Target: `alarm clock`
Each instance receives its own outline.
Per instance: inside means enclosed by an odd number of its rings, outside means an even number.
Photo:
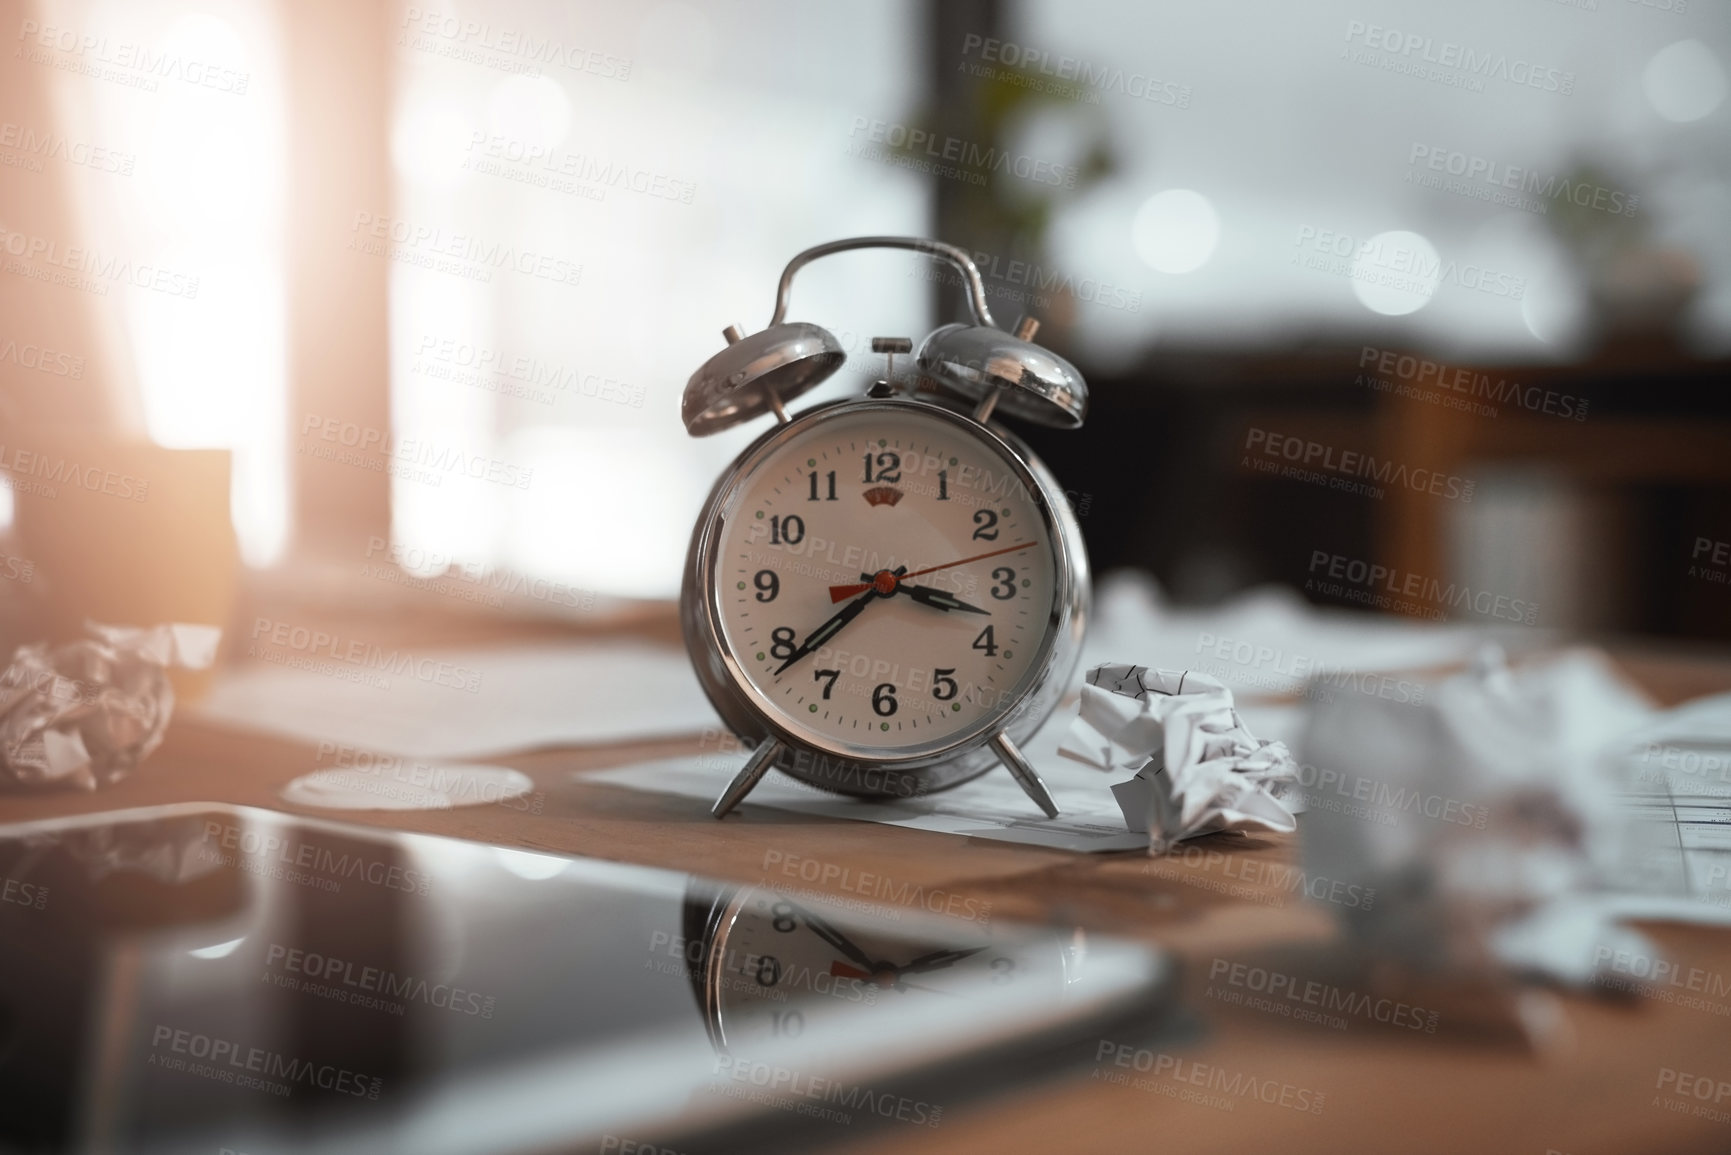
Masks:
[[[1020,748],[1050,714],[1074,676],[1091,599],[1088,565],[1079,528],[1057,480],[1001,418],[1074,429],[1087,410],[1087,386],[1073,365],[1031,341],[1039,323],[1026,317],[1013,334],[996,326],[973,260],[960,248],[916,237],[863,237],[830,242],[798,253],[783,270],[769,327],[746,336],[735,325],[723,330],[728,344],[693,374],[682,397],[682,419],[697,438],[770,414],[775,420],[720,476],[697,518],[682,579],[681,625],[698,680],[723,721],[754,751],[711,809],[717,819],[727,814],[772,766],[813,788],[863,797],[913,797],[958,785],[1002,764],[1049,818],[1059,810]],[[973,324],[944,324],[920,344],[915,373],[896,378],[895,355],[914,351],[906,338],[878,338],[873,349],[889,356],[886,377],[857,398],[816,405],[790,417],[786,405],[830,376],[846,358],[834,335],[814,323],[785,321],[794,275],[813,259],[865,247],[909,249],[950,263],[965,280]]]

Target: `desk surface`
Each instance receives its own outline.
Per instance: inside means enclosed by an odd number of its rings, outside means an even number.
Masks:
[[[1293,863],[1297,844],[1290,837],[1215,837],[1194,845],[1206,851],[1152,862],[1139,852],[1087,856],[872,824],[817,820],[749,805],[719,824],[693,801],[586,782],[585,773],[642,759],[694,752],[694,737],[496,758],[531,775],[541,798],[539,815],[494,805],[434,812],[355,812],[344,820],[678,869],[732,880],[789,882],[779,864],[808,858],[836,868],[827,877],[888,876],[893,889],[940,891],[991,904],[991,916],[1070,924],[1159,943],[1185,960],[1187,1001],[1206,1024],[1203,1034],[1172,1053],[1222,1072],[1309,1091],[1320,1113],[1237,1096],[1196,1096],[1171,1073],[1120,1071],[1130,1082],[1112,1084],[1083,1069],[1072,1079],[949,1107],[935,1129],[894,1124],[856,1136],[847,1150],[881,1152],[1131,1151],[1329,1153],[1348,1151],[1590,1153],[1731,1152],[1731,1096],[1720,1103],[1718,1119],[1667,1110],[1657,1083],[1662,1068],[1731,1081],[1731,999],[1619,1002],[1573,996],[1560,999],[1563,1021],[1540,1054],[1507,1038],[1442,1029],[1433,1036],[1353,1018],[1345,1028],[1224,1004],[1209,992],[1209,971],[1232,961],[1265,961],[1281,952],[1320,952],[1334,936],[1329,915],[1294,896],[1269,867]],[[214,800],[286,810],[277,789],[316,765],[314,745],[233,734],[181,719],[160,751],[131,778],[96,795],[0,795],[0,815],[10,821],[179,801]],[[1630,655],[1622,664],[1664,703],[1731,687],[1731,663],[1669,655]],[[1647,931],[1682,962],[1731,984],[1731,933],[1653,926]],[[821,873],[803,887],[850,893]],[[1205,1080],[1208,1070],[1185,1066],[1181,1073]],[[644,632],[665,637],[665,626],[650,622]]]

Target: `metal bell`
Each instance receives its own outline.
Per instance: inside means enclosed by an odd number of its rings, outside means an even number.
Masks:
[[[813,323],[779,323],[745,337],[733,326],[723,332],[731,343],[708,359],[691,377],[682,397],[681,416],[690,436],[698,437],[711,435],[773,410],[781,421],[786,419],[784,404],[826,380],[845,361],[845,354],[833,334]]]
[[[810,323],[785,321],[794,274],[808,262],[834,253],[867,248],[898,248],[924,253],[952,264],[962,275],[974,324],[945,324],[923,342],[916,363],[944,392],[974,405],[974,419],[984,422],[997,410],[1039,424],[1067,428],[1081,426],[1087,410],[1087,387],[1080,373],[1067,361],[1031,341],[1039,323],[1026,317],[1013,335],[997,327],[987,304],[983,281],[965,250],[924,238],[873,236],[846,239],[812,247],[796,255],[783,270],[769,327],[746,337],[733,325],[724,331],[730,345],[707,360],[689,380],[682,401],[682,418],[691,436],[707,436],[769,412],[786,423],[785,403],[825,381],[846,359],[839,343],[826,329]]]
[[[953,324],[942,326],[925,339],[916,360],[921,370],[946,392],[976,405],[975,418],[984,422],[996,410],[1041,425],[1072,429],[1082,424],[1088,408],[1087,386],[1081,374],[1066,360],[1030,340],[1038,323],[1027,317],[1013,335],[993,326]]]

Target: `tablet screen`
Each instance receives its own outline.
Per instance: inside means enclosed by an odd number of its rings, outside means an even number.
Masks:
[[[1151,1012],[1168,982],[1167,968],[1148,950],[1065,931],[998,926],[962,908],[954,919],[774,886],[729,886],[672,872],[338,824],[239,807],[179,806],[0,829],[0,1080],[23,1110],[4,1113],[5,1147],[27,1150],[270,1152],[372,1150],[478,1152],[730,1147],[747,1131],[809,1147],[858,1137],[860,1126],[940,1126],[949,1071],[980,1073],[1024,1044]]]

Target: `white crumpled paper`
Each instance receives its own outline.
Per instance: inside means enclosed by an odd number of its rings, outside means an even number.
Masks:
[[[1614,890],[1626,836],[1611,756],[1620,741],[1653,715],[1650,705],[1596,651],[1574,650],[1511,671],[1491,646],[1468,672],[1443,680],[1420,704],[1349,692],[1318,699],[1299,747],[1304,764],[1317,766],[1316,788],[1307,788],[1302,858],[1308,874],[1375,888],[1379,900],[1372,909],[1340,909],[1348,929],[1371,954],[1429,973],[1517,969],[1567,982],[1586,982],[1609,945],[1626,948],[1630,935],[1595,914],[1594,896]]]
[[[177,623],[141,628],[86,624],[95,637],[54,647],[41,643],[20,646],[0,676],[0,784],[92,790],[122,778],[159,746],[173,711],[174,694],[165,670],[172,666],[200,670],[213,662],[220,635],[218,627]]]
[[[1091,669],[1082,690],[1080,712],[1059,753],[1104,771],[1135,771],[1135,777],[1111,787],[1130,830],[1149,834],[1151,855],[1165,853],[1179,840],[1207,833],[1255,828],[1289,832],[1295,828],[1294,816],[1281,799],[1297,777],[1298,768],[1284,743],[1259,740],[1247,730],[1234,705],[1233,692],[1216,678],[1194,672],[1110,664]]]

